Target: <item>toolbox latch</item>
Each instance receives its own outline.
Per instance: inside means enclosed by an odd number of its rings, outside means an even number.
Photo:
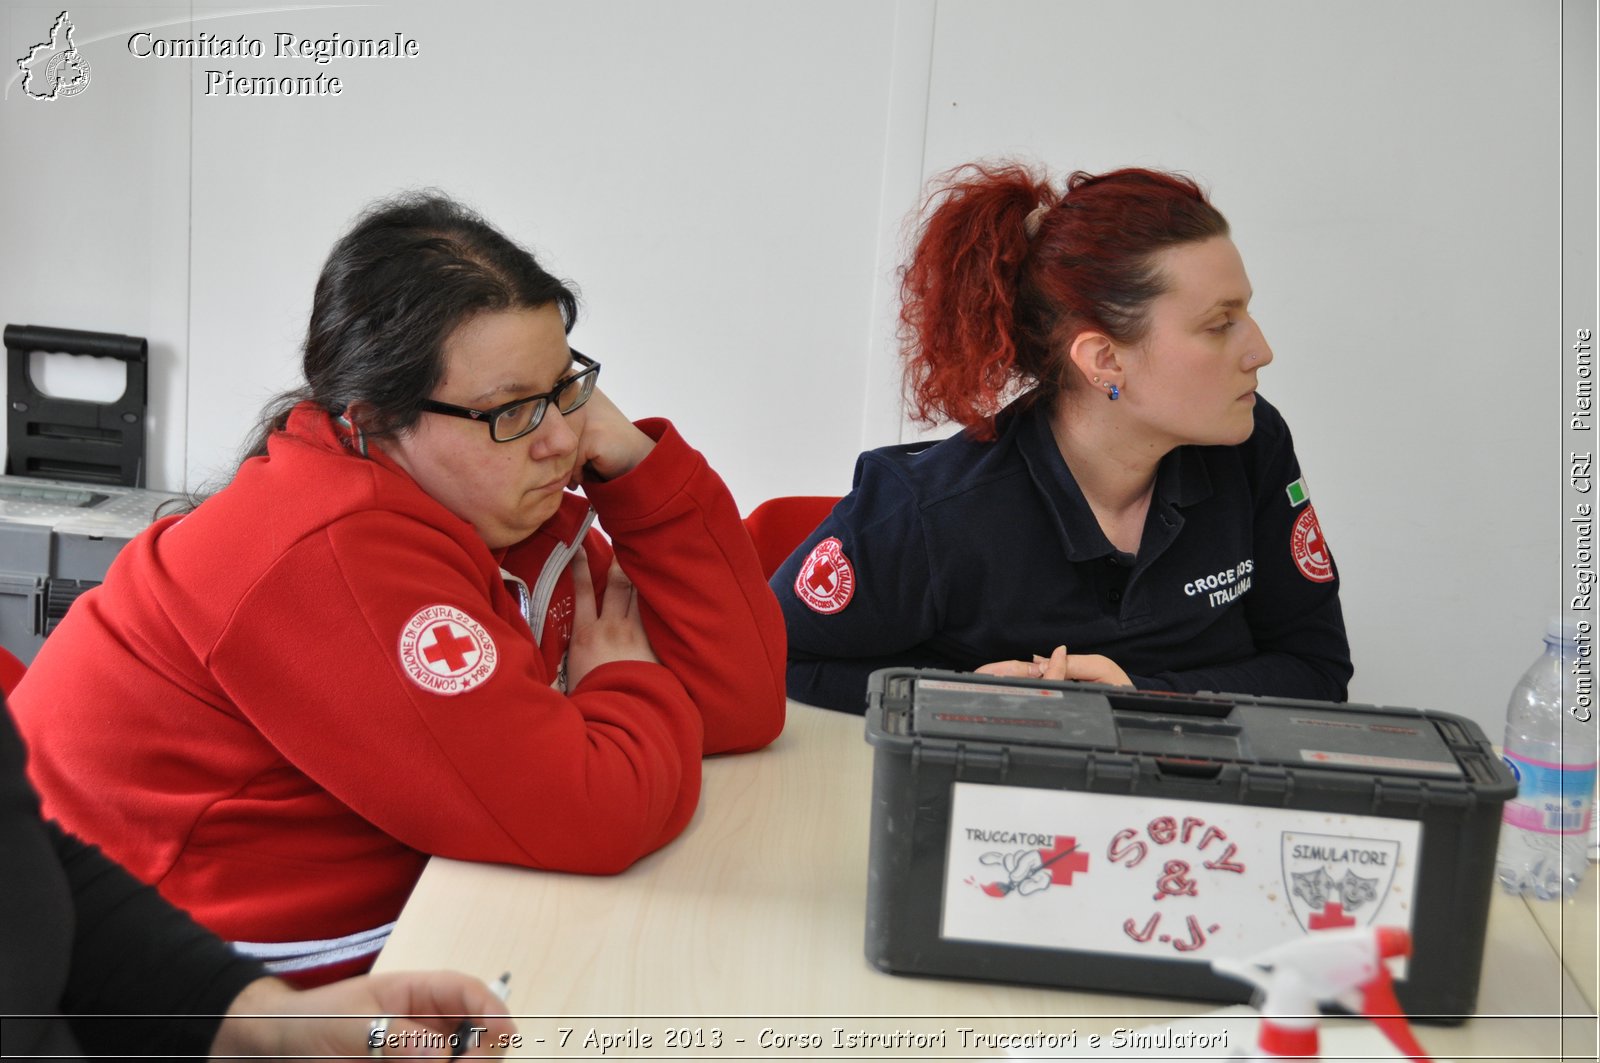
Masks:
[[[45,592],[41,601],[40,622],[35,633],[47,636],[53,632],[77,598],[90,589],[99,586],[101,581],[54,578],[45,581]]]
[[[1004,746],[994,747],[959,743],[955,752],[955,769],[957,779],[991,779],[1002,782],[1009,774],[1009,749]]]
[[[1112,756],[1090,753],[1085,760],[1085,785],[1090,791],[1135,793],[1139,776],[1139,766],[1135,759],[1124,756]]]
[[[1386,806],[1412,812],[1431,807],[1438,808],[1461,809],[1474,806],[1477,802],[1469,787],[1461,783],[1442,781],[1423,781],[1379,777],[1374,780],[1374,810],[1383,811]]]
[[[1241,766],[1239,792],[1242,803],[1258,804],[1273,803],[1286,805],[1292,800],[1294,789],[1294,776],[1285,769],[1267,766]]]
[[[1412,815],[1428,803],[1424,786],[1417,781],[1379,776],[1373,779],[1373,811],[1378,812],[1400,810]]]

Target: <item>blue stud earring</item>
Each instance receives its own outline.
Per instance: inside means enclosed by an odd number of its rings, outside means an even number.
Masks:
[[[1115,384],[1108,384],[1108,399],[1115,402],[1120,396],[1120,388]]]

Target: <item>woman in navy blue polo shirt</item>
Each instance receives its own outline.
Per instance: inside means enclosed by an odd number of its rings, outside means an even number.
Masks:
[[[909,398],[920,421],[954,420],[966,430],[946,441],[883,448],[861,455],[851,493],[773,576],[789,634],[788,691],[796,700],[856,712],[864,710],[867,675],[876,667],[907,665],[1098,681],[1158,690],[1210,690],[1343,701],[1352,670],[1338,595],[1339,581],[1281,415],[1256,392],[1259,372],[1274,355],[1250,314],[1251,286],[1225,220],[1189,178],[1143,169],[1071,174],[1062,192],[1027,168],[967,166],[950,174],[935,193],[903,282],[902,335]]]

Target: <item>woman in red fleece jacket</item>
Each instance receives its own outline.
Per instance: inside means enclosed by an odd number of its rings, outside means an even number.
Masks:
[[[269,413],[264,436],[230,483],[189,514],[162,519],[122,550],[101,587],[82,596],[42,650],[12,698],[47,811],[272,970],[314,983],[370,965],[429,855],[590,873],[616,873],[678,835],[695,810],[702,754],[753,749],[772,741],[783,725],[784,627],[727,487],[666,420],[628,421],[595,385],[600,366],[566,343],[577,309],[574,293],[478,216],[440,195],[408,195],[372,207],[334,248],[318,282],[304,351],[305,386]],[[611,542],[590,528],[597,514]]]

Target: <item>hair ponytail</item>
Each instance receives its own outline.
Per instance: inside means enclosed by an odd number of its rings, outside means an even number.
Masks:
[[[906,370],[906,397],[916,419],[928,423],[945,417],[982,433],[989,432],[1002,395],[1016,375],[1034,378],[1040,367],[1036,352],[1020,349],[1013,324],[1021,272],[1029,250],[1027,220],[1037,207],[1055,199],[1047,181],[1019,163],[991,166],[971,164],[942,175],[928,201],[915,249],[902,274],[901,341]]]

